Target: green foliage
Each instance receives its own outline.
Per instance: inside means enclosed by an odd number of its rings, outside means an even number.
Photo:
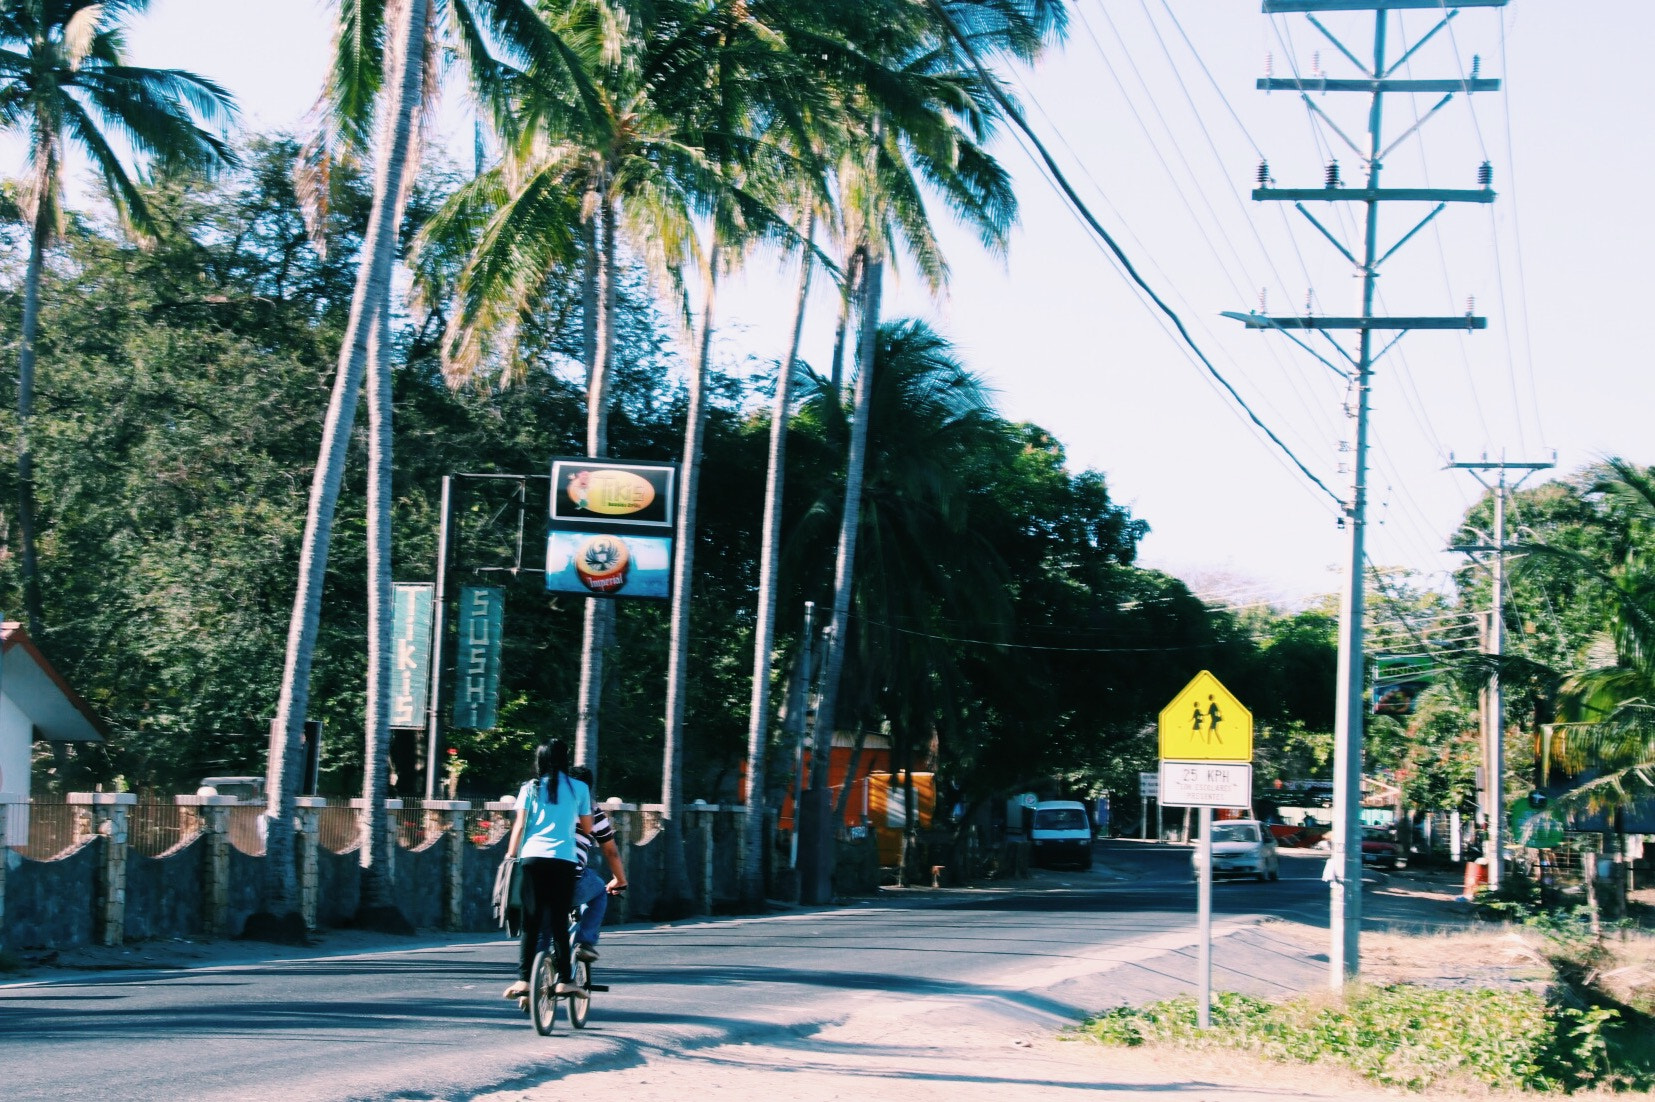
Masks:
[[[1186,996],[1141,1008],[1121,1007],[1087,1020],[1080,1030],[1104,1043],[1121,1045],[1166,1044],[1199,1049],[1236,1049],[1284,1062],[1341,1064],[1376,1082],[1419,1092],[1467,1078],[1496,1089],[1559,1090],[1591,1085],[1612,1073],[1607,1056],[1618,1013],[1605,1007],[1551,1006],[1537,992],[1425,988],[1408,984],[1349,990],[1342,1004],[1305,997],[1277,1003],[1232,993],[1216,994],[1211,1011],[1211,1029],[1199,1030],[1196,1001]]]

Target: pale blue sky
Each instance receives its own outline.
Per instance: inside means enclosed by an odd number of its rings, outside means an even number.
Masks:
[[[1374,389],[1371,559],[1433,573],[1458,565],[1440,549],[1477,489],[1468,475],[1441,470],[1448,453],[1546,459],[1555,448],[1561,472],[1611,453],[1649,464],[1650,353],[1639,321],[1653,295],[1651,217],[1633,198],[1655,175],[1655,110],[1641,74],[1655,31],[1655,5],[1626,0],[1579,4],[1516,0],[1504,12],[1468,9],[1415,57],[1412,76],[1462,76],[1479,54],[1482,75],[1506,78],[1507,92],[1454,102],[1386,159],[1386,182],[1470,187],[1485,156],[1494,164],[1496,205],[1448,210],[1388,264],[1380,287],[1390,313],[1464,313],[1468,295],[1491,323],[1484,334],[1413,334],[1379,366]],[[1314,472],[1342,495],[1343,382],[1280,336],[1244,332],[1219,311],[1256,308],[1264,287],[1271,312],[1301,312],[1309,288],[1319,311],[1357,313],[1359,286],[1350,268],[1298,214],[1248,200],[1261,147],[1280,186],[1319,185],[1328,138],[1294,96],[1253,90],[1269,59],[1277,76],[1321,66],[1334,77],[1350,68],[1302,17],[1264,17],[1253,0],[1079,0],[1068,43],[1018,82],[1030,116],[1080,190],[1238,390]],[[1334,591],[1345,547],[1332,504],[1284,462],[1205,377],[1074,220],[1030,161],[1008,141],[1002,149],[1019,182],[1024,217],[1005,261],[984,256],[969,234],[947,234],[954,276],[949,300],[933,306],[910,281],[898,287],[890,309],[929,313],[996,389],[1003,411],[1054,431],[1076,465],[1105,470],[1113,493],[1153,527],[1144,559],[1237,599]],[[192,68],[228,85],[254,128],[297,128],[318,87],[329,35],[330,6],[315,0],[156,0],[130,36],[136,62]],[[741,346],[758,357],[779,353],[794,270],[762,255],[723,300]],[[824,296],[806,334],[806,358],[826,360],[832,311]],[[1365,109],[1350,96],[1317,99],[1350,135],[1360,138]],[[450,96],[439,128],[458,150],[470,149],[464,101]],[[1398,134],[1435,100],[1390,97],[1387,110]],[[1372,18],[1327,20],[1361,52]],[[1430,12],[1408,14],[1399,35],[1410,44],[1435,22]],[[1413,222],[1389,214],[1381,237],[1395,239]],[[1349,150],[1336,153],[1349,183],[1360,171]]]

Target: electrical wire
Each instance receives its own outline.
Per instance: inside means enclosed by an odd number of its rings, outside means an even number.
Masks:
[[[928,0],[931,7],[970,61],[998,106],[1033,143],[1050,176],[1093,231],[1107,246],[1125,273],[1176,327],[1182,340],[1249,418],[1299,470],[1305,477],[1342,509],[1343,503],[1258,416],[1195,342],[1181,318],[1145,280],[1113,237],[1097,220],[1075,191],[1065,175],[1029,125],[1021,110],[1010,99],[983,62],[968,37],[962,33],[940,0]]]

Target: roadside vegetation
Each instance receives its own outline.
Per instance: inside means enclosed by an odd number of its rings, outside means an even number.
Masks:
[[[1371,1082],[1410,1091],[1483,1093],[1488,1090],[1548,1093],[1648,1091],[1655,1082],[1655,935],[1624,928],[1604,938],[1591,935],[1585,915],[1546,913],[1520,925],[1478,923],[1468,930],[1443,936],[1393,935],[1373,975],[1389,978],[1398,963],[1408,975],[1430,975],[1418,982],[1379,982],[1351,987],[1342,1000],[1324,993],[1275,1002],[1235,993],[1215,994],[1209,1030],[1198,1029],[1196,1000],[1186,996],[1141,1007],[1119,1007],[1086,1020],[1077,1033],[1107,1045],[1249,1052],[1271,1062],[1340,1066]],[[1491,983],[1485,975],[1492,966],[1506,975]]]

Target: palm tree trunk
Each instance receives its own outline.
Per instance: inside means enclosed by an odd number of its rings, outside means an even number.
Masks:
[[[613,342],[614,268],[613,260],[614,226],[613,208],[605,199],[599,209],[601,188],[595,188],[589,195],[588,209],[593,211],[586,224],[587,262],[583,280],[584,337],[587,360],[587,455],[593,459],[607,454],[608,379]],[[604,660],[615,612],[609,599],[588,598],[583,609],[582,654],[577,706],[575,762],[596,771],[598,754]]]
[[[55,173],[56,158],[48,153],[38,172],[36,207],[24,288],[24,301],[17,394],[18,432],[19,523],[21,546],[21,577],[28,630],[37,639],[41,637],[44,616],[36,553],[36,519],[34,505],[32,451],[30,443],[41,279],[45,252],[50,236],[51,203],[44,188],[51,186],[46,173]]]
[[[705,395],[720,256],[716,243],[710,251],[705,307],[695,367],[690,384],[680,488],[680,507],[673,574],[662,793],[665,858],[665,881],[656,908],[660,918],[685,914],[693,903],[683,851],[682,808],[683,735],[688,693],[688,656],[698,488],[706,413]]]
[[[394,839],[387,827],[386,801],[389,769],[389,697],[392,645],[391,513],[392,509],[392,391],[389,358],[390,334],[388,308],[382,305],[375,338],[371,343],[366,385],[369,422],[368,501],[368,673],[366,693],[363,797],[368,811],[360,819],[362,834],[358,851],[361,870],[358,921],[369,918],[375,926],[384,924],[379,916],[394,911]]]
[[[264,928],[276,936],[290,936],[299,906],[291,824],[302,756],[302,739],[331,531],[363,376],[382,316],[387,316],[402,210],[415,163],[416,120],[422,89],[428,3],[414,2],[399,7],[398,21],[406,20],[385,60],[396,99],[393,109],[385,112],[375,175],[374,201],[362,249],[362,257],[313,479],[277,712],[272,728],[267,777],[267,845],[265,906],[277,925]]]
[[[866,457],[882,280],[883,258],[876,242],[870,242],[866,268],[852,430],[847,460],[845,494],[837,553],[828,653],[815,724],[811,788],[819,793],[809,805],[814,815],[829,812],[826,793],[840,682],[848,646],[848,624]],[[830,901],[833,833],[831,820],[816,823],[813,837],[816,853],[801,859],[801,891],[803,902],[818,903]]]
[[[845,339],[848,329],[852,303],[855,299],[861,268],[861,252],[859,248],[851,254],[846,263],[844,285],[842,289],[840,309],[836,326],[831,362],[830,382],[837,401],[842,401],[843,389],[843,358]]]
[[[771,668],[777,609],[777,584],[787,436],[791,404],[791,385],[802,335],[811,277],[815,218],[813,207],[808,213],[793,333],[787,356],[779,369],[771,412],[772,417],[759,568],[757,615],[754,636],[754,665],[750,707],[744,859],[740,877],[741,898],[750,903],[761,903],[764,897],[764,850],[768,837],[765,827],[766,798],[765,771],[770,725]]]

